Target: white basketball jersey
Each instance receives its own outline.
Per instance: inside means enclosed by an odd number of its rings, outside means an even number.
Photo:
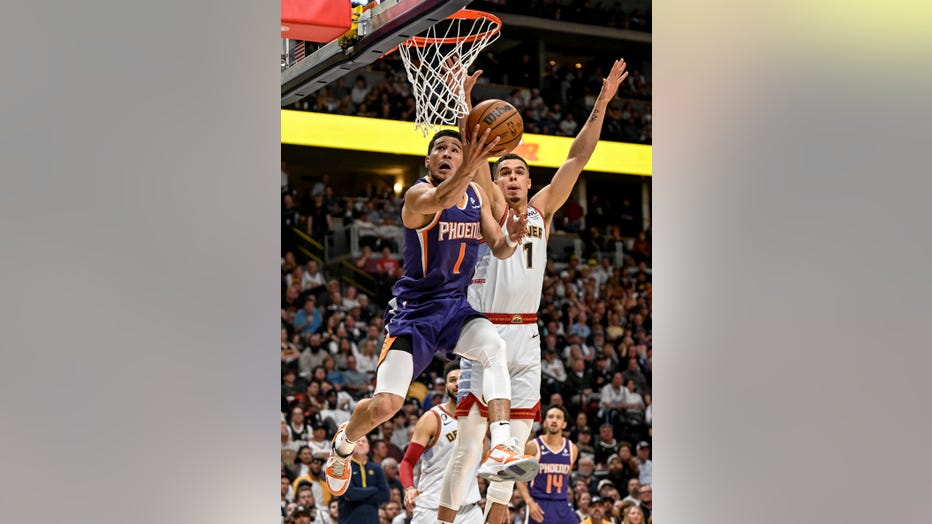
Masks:
[[[439,423],[438,435],[422,454],[414,471],[414,485],[423,492],[415,499],[415,506],[435,509],[439,507],[439,497],[444,476],[447,466],[452,456],[455,440],[457,436],[458,423],[456,417],[448,413],[440,406],[436,406],[427,411],[438,417]],[[471,478],[462,503],[464,505],[475,503],[480,499],[477,479]]]
[[[535,207],[527,206],[528,233],[513,255],[503,260],[495,257],[486,243],[480,245],[479,256],[472,282],[468,290],[468,302],[477,310],[484,313],[536,313],[539,309],[542,291],[542,286],[547,258],[547,232],[542,214]]]

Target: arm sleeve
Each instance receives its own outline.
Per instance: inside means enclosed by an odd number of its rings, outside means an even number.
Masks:
[[[405,490],[409,487],[413,486],[413,470],[415,465],[425,450],[424,446],[416,442],[411,442],[407,449],[400,466],[399,478]]]

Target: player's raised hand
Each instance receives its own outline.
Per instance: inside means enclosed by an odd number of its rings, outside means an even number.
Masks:
[[[603,79],[603,84],[600,96],[605,96],[610,98],[615,96],[620,85],[628,77],[628,73],[626,70],[626,64],[623,58],[615,61],[612,68],[607,77]]]
[[[462,134],[463,142],[463,163],[461,167],[469,172],[477,171],[482,162],[488,162],[488,158],[502,137],[497,136],[490,141],[488,140],[492,129],[487,127],[480,137],[479,134],[480,125],[477,122],[470,135]],[[469,137],[479,136],[475,141]]]
[[[523,239],[527,233],[527,227],[528,221],[526,213],[519,215],[515,214],[513,210],[509,208],[506,220],[506,227],[507,233],[511,242],[521,244]]]

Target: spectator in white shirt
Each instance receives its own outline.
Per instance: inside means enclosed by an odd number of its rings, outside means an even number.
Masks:
[[[601,389],[600,396],[600,408],[599,417],[605,422],[611,424],[615,422],[616,418],[620,416],[620,412],[625,406],[627,392],[623,385],[623,377],[621,372],[615,372],[612,376],[612,380]]]
[[[567,376],[562,360],[558,358],[555,351],[549,349],[544,352],[545,357],[541,364],[541,371],[546,385],[551,392],[560,392]]]

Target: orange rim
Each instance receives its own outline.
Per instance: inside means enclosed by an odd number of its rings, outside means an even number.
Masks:
[[[461,43],[471,42],[494,35],[499,32],[502,24],[500,19],[493,14],[475,10],[463,9],[447,17],[447,20],[463,19],[464,20],[475,20],[484,19],[494,24],[494,27],[480,33],[444,38],[413,36],[400,44],[410,47],[424,47],[428,45],[447,45]]]

